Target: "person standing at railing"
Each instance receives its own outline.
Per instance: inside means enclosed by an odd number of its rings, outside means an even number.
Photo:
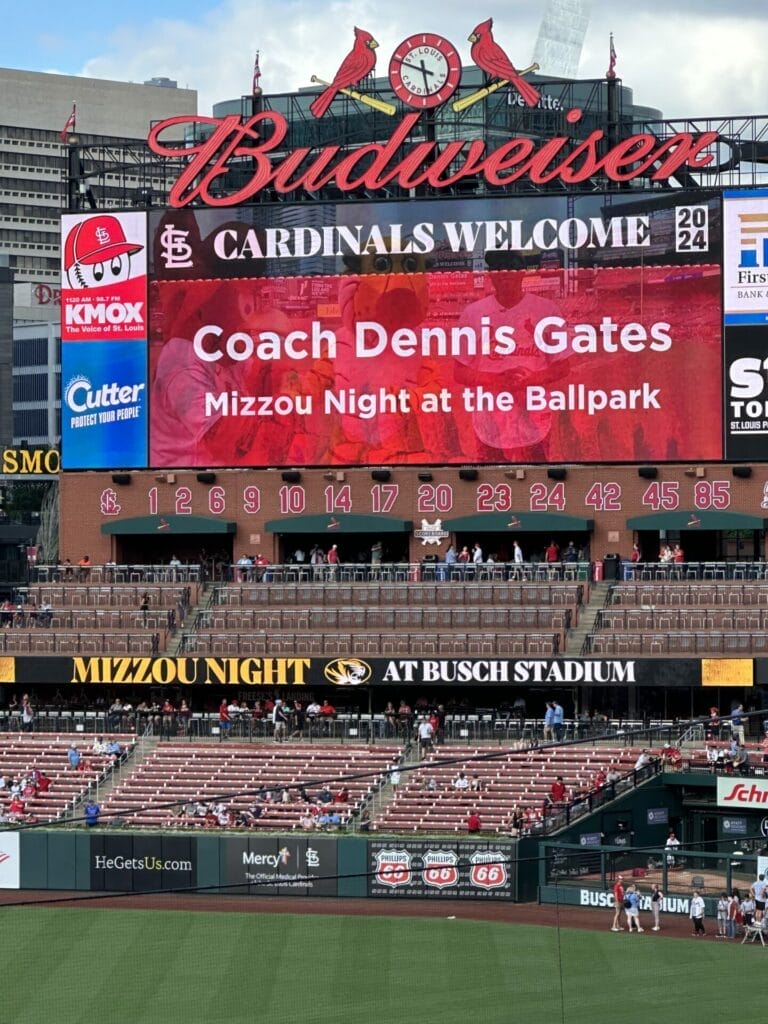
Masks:
[[[554,701],[552,707],[552,729],[555,741],[561,742],[564,735],[564,710],[558,701]]]
[[[732,737],[737,740],[740,745],[745,744],[745,717],[743,704],[738,704],[732,709],[730,717],[730,721]]]

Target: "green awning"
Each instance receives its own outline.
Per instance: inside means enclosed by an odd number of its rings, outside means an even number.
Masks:
[[[699,510],[679,510],[672,512],[662,512],[628,518],[626,525],[628,529],[654,531],[689,531],[763,530],[767,528],[768,520],[759,516],[725,511]]]
[[[275,534],[328,534],[342,533],[346,534],[361,533],[371,534],[386,533],[410,533],[413,526],[412,521],[383,515],[370,515],[337,513],[332,515],[312,515],[288,517],[267,521],[265,528],[267,532]]]
[[[479,513],[443,521],[443,528],[455,532],[495,533],[538,532],[592,532],[594,528],[594,520],[580,517],[556,513],[542,512],[514,512],[512,513]]]
[[[235,522],[210,517],[187,515],[169,514],[162,516],[149,516],[120,519],[104,523],[101,527],[102,534],[123,536],[132,535],[159,535],[163,534],[176,535],[203,534],[235,534],[238,530]]]

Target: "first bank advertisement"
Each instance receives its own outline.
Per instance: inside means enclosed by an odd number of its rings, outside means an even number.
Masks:
[[[62,464],[65,469],[98,468],[141,468],[147,464],[147,289],[146,218],[143,213],[112,213],[62,216]]]

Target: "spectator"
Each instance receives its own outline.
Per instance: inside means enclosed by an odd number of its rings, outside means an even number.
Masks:
[[[41,772],[37,783],[38,793],[47,793],[50,789],[52,782],[51,778],[47,776],[44,772]]]
[[[477,774],[474,774],[471,779],[469,789],[474,792],[482,791],[484,787],[483,782]]]
[[[745,742],[745,721],[743,705],[739,703],[731,712],[730,721],[732,737],[742,746]]]
[[[480,832],[482,827],[481,820],[476,810],[472,810],[468,816],[467,821],[467,830],[470,834]]]
[[[150,599],[149,594],[146,590],[141,596],[140,599],[139,609],[142,617],[142,625],[146,628],[148,624],[148,615],[150,607]]]
[[[28,694],[24,693],[22,698],[21,715],[22,730],[26,732],[34,732],[35,712]]]
[[[85,824],[90,827],[97,826],[101,812],[101,806],[94,801],[96,800],[90,799],[86,805],[85,810]]]
[[[430,720],[424,718],[420,718],[417,728],[420,757],[423,759],[428,755],[433,743],[434,728]]]
[[[46,598],[41,604],[38,615],[38,625],[42,627],[50,627],[53,615],[53,610],[50,601]]]
[[[90,572],[91,563],[89,554],[84,554],[78,562],[78,579],[80,582],[84,582],[88,580]]]
[[[554,738],[553,726],[554,710],[554,706],[553,702],[549,701],[546,704],[543,727],[543,739],[545,742]]]
[[[704,919],[706,910],[704,901],[698,891],[694,890],[690,904],[689,916],[693,923],[694,929],[693,933],[695,937],[706,934],[704,924]]]
[[[105,752],[112,765],[119,763],[124,757],[124,752],[120,742],[113,738],[113,739],[106,744]]]
[[[227,739],[231,735],[232,721],[227,700],[223,698],[219,707],[219,727],[221,739]]]
[[[320,708],[320,716],[326,724],[326,728],[330,733],[331,727],[331,723],[335,717],[336,711],[335,707],[330,702],[326,696]]]
[[[674,831],[670,830],[665,846],[665,852],[667,867],[674,867],[676,862],[676,855],[680,845],[680,843]]]
[[[401,731],[407,736],[411,736],[412,716],[412,709],[403,698],[399,704],[397,715]]]
[[[329,804],[333,802],[333,796],[327,784],[324,784],[323,787],[318,795],[318,799],[321,804]]]
[[[550,788],[550,793],[553,803],[558,804],[563,804],[566,800],[566,787],[564,782],[562,776],[557,776]]]
[[[639,922],[639,896],[635,885],[632,884],[628,887],[625,899],[625,907],[628,930],[630,933],[634,930],[639,933],[644,931]]]
[[[308,723],[310,736],[313,732],[313,726],[320,716],[321,708],[320,704],[313,698],[312,698],[306,709],[306,718]]]
[[[564,710],[557,700],[552,703],[552,727],[554,738],[556,742],[561,742],[564,735]]]
[[[333,803],[346,804],[349,802],[349,788],[345,785],[344,785],[335,793]]]
[[[93,741],[91,751],[93,756],[101,756],[106,753],[106,749],[107,745],[100,736],[96,736]]]
[[[453,788],[458,791],[464,791],[469,789],[469,782],[464,772],[460,772],[453,782]]]
[[[643,749],[638,757],[634,766],[634,771],[639,771],[651,763],[652,759],[648,750],[647,749]]]
[[[570,564],[576,563],[578,560],[578,552],[573,541],[569,541],[567,546],[563,553],[562,558],[563,562]]]
[[[284,709],[283,703],[282,699],[277,698],[274,703],[274,708],[272,713],[273,731],[274,738],[276,742],[284,742],[288,717]]]
[[[122,724],[123,706],[122,700],[119,698],[115,698],[108,711],[108,717],[109,729],[112,731],[116,731],[120,729]]]
[[[559,547],[554,539],[552,539],[545,552],[545,561],[550,564],[560,562],[560,551]]]
[[[358,831],[363,832],[369,832],[371,825],[370,811],[365,807],[361,812],[358,824]]]
[[[333,544],[327,554],[326,560],[329,567],[329,579],[334,580],[337,574],[340,558],[337,544]]]
[[[183,735],[187,734],[191,717],[191,710],[186,700],[182,699],[178,710],[177,717],[179,732]]]
[[[70,746],[67,753],[70,768],[74,770],[78,770],[81,763],[81,755],[74,741]]]

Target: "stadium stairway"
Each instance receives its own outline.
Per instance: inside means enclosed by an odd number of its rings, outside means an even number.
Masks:
[[[594,631],[595,623],[598,613],[605,605],[606,600],[610,591],[611,583],[602,581],[591,584],[589,592],[589,601],[580,608],[578,622],[575,628],[571,629],[567,636],[567,650],[574,653],[583,654],[586,638]]]
[[[175,630],[169,638],[167,646],[167,654],[170,658],[179,656],[184,637],[185,627],[190,628],[197,621],[199,613],[208,609],[212,606],[214,594],[213,588],[209,589],[207,583],[200,587],[198,604],[190,605],[186,610],[184,622],[177,622]]]

